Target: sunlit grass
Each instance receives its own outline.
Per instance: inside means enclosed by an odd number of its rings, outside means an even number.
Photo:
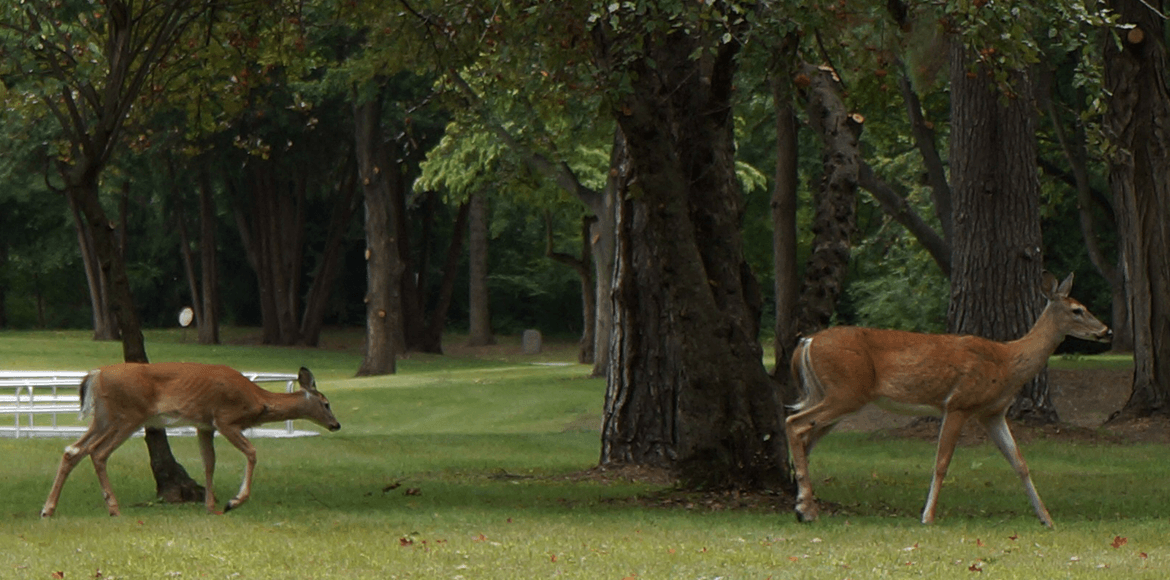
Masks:
[[[1164,578],[1170,571],[1170,492],[1164,484],[1170,475],[1165,448],[1153,445],[1102,446],[1042,440],[1023,446],[1038,488],[1057,524],[1054,532],[1037,523],[1014,474],[992,446],[958,448],[940,502],[937,525],[918,524],[935,452],[930,442],[872,437],[863,433],[833,433],[816,448],[811,465],[818,496],[838,507],[813,525],[798,525],[788,511],[663,508],[630,499],[658,489],[650,484],[571,477],[597,463],[604,380],[586,378],[588,366],[531,364],[575,359],[572,344],[557,345],[538,358],[520,356],[508,346],[456,358],[413,354],[393,377],[352,378],[361,350],[340,345],[330,350],[258,347],[244,339],[222,347],[201,347],[173,331],[147,334],[151,359],[220,361],[242,368],[288,372],[303,364],[313,369],[344,427],[339,432],[292,440],[255,440],[259,459],[251,502],[225,516],[207,515],[200,505],[156,505],[142,440],[131,440],[110,459],[110,475],[123,507],[123,518],[109,518],[88,461],[73,473],[51,521],[37,518],[66,440],[0,440],[0,533],[7,545],[0,552],[0,578],[141,578],[836,578]],[[89,368],[118,360],[118,345],[90,342],[88,333],[0,333],[0,360],[4,368]],[[220,441],[216,489],[222,502],[235,493],[242,476],[243,457]],[[191,438],[173,438],[175,455],[192,473],[201,472],[198,452]]]

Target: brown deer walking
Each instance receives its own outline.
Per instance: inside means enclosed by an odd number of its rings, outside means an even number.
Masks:
[[[308,419],[331,431],[341,429],[331,410],[328,399],[318,391],[312,373],[302,366],[297,377],[301,389],[293,393],[275,393],[262,388],[229,367],[191,363],[167,363],[149,364],[128,363],[109,366],[90,372],[81,383],[82,412],[94,415],[90,427],[78,441],[66,448],[51,490],[41,512],[42,517],[53,516],[63,486],[69,474],[85,456],[91,457],[110,515],[119,515],[120,510],[106,473],[107,458],[141,426],[196,426],[205,472],[206,487],[205,502],[207,510],[217,514],[213,483],[215,460],[213,438],[216,430],[243,453],[247,460],[245,475],[239,493],[225,505],[225,511],[238,507],[250,497],[256,454],[253,446],[243,434],[244,429],[265,423],[296,419]]]
[[[871,403],[902,414],[942,414],[934,472],[921,522],[933,523],[939,492],[963,426],[971,417],[979,421],[1020,478],[1030,502],[1041,522],[1050,528],[1054,525],[1032,482],[1027,466],[1006,423],[1005,413],[1023,385],[1037,375],[1066,335],[1103,342],[1111,340],[1112,331],[1069,295],[1074,280],[1071,274],[1061,283],[1045,271],[1041,290],[1049,302],[1029,332],[1017,341],[998,342],[974,336],[938,335],[852,327],[829,328],[801,341],[792,358],[792,373],[804,394],[785,423],[798,490],[795,510],[800,521],[812,521],[818,517],[808,469],[808,454],[817,441],[831,430],[837,421]]]

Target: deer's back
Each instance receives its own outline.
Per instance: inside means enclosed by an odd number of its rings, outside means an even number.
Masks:
[[[917,333],[904,331],[843,326],[827,329],[813,336],[810,354],[813,367],[822,381],[849,384],[860,394],[871,400],[885,398],[897,402],[929,405],[943,410],[955,388],[979,377],[997,378],[1001,373],[1004,351],[1002,344],[979,337]]]
[[[164,362],[160,363],[126,363],[102,367],[96,395],[100,406],[102,399],[115,399],[121,409],[133,409],[147,418],[149,423],[162,425],[185,424],[210,425],[217,407],[240,407],[247,404],[249,389],[259,389],[234,369],[221,365]]]

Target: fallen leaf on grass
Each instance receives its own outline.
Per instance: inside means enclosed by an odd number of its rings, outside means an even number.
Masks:
[[[414,542],[412,538],[402,537],[398,540],[401,547],[407,547],[413,545]]]
[[[421,496],[421,488],[409,488],[405,490],[404,495],[409,496]]]
[[[382,490],[383,493],[399,488],[402,484],[399,482],[394,482],[383,487]]]
[[[63,571],[56,571],[52,573],[51,577],[56,580],[59,580],[64,579],[65,575]]]
[[[1124,537],[1117,535],[1113,540],[1110,545],[1115,549],[1119,548],[1127,543],[1128,539]]]
[[[982,566],[982,561],[977,561],[968,566],[968,571],[972,572],[976,572],[983,573]]]

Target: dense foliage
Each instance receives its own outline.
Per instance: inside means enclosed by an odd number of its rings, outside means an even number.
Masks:
[[[607,176],[613,124],[601,111],[622,87],[602,87],[586,56],[594,25],[654,10],[643,2],[566,4],[529,2],[473,3],[454,0],[395,2],[379,7],[343,0],[305,2],[163,2],[195,19],[125,117],[126,129],[99,184],[106,213],[124,226],[125,255],[142,319],[149,326],[171,326],[179,309],[192,300],[180,253],[179,220],[195,224],[197,181],[208,173],[215,201],[223,322],[260,325],[257,282],[238,226],[259,186],[249,171],[265,166],[283,196],[303,188],[303,262],[293,283],[301,297],[308,293],[325,250],[334,198],[341,194],[352,148],[350,99],[378,78],[386,95],[385,136],[409,183],[409,236],[420,286],[433,295],[443,278],[442,255],[449,244],[459,205],[474,191],[491,196],[490,286],[494,324],[499,333],[534,327],[553,333],[580,332],[580,284],[573,271],[546,257],[549,227],[556,252],[581,254],[581,219],[589,211],[532,163],[534,156],[570,168],[582,185],[600,190]],[[1070,162],[1082,163],[1096,188],[1103,187],[1103,164],[1097,152],[1071,162],[1057,132],[1091,145],[1100,142],[1096,32],[1110,21],[1107,13],[1066,1],[1047,11],[992,2],[833,2],[814,9],[778,2],[725,3],[753,25],[726,31],[744,37],[735,104],[739,173],[745,196],[743,222],[746,257],[766,290],[772,283],[768,198],[775,159],[774,104],[767,88],[780,37],[798,35],[800,60],[836,67],[848,106],[865,117],[862,151],[869,166],[936,227],[930,189],[906,113],[903,79],[919,100],[945,160],[948,110],[944,49],[948,36],[958,34],[998,71],[1028,65],[1045,81],[1040,136],[1046,266],[1055,272],[1077,271],[1078,289],[1093,312],[1108,313],[1111,292],[1090,264],[1081,235]],[[97,73],[105,3],[42,0],[7,4],[0,14],[0,98],[4,99],[0,168],[0,327],[86,327],[90,320],[73,216],[59,192],[58,165],[71,155],[67,137],[51,119],[68,111],[59,85],[33,68],[71,60],[76,77]],[[920,245],[867,195],[861,197],[850,277],[837,315],[841,322],[930,330],[943,328],[948,282]],[[353,218],[342,234],[341,267],[328,299],[325,324],[362,325],[365,275],[360,219]],[[819,180],[821,144],[807,131],[800,132],[802,253],[807,251],[810,200]],[[25,34],[32,5],[57,14],[40,36]],[[465,326],[467,291],[458,290],[448,312],[451,328]],[[661,25],[683,29],[701,24],[666,18]],[[466,288],[466,263],[459,263],[456,288]],[[1107,228],[1098,230],[1109,253],[1115,234]],[[57,56],[37,61],[50,43]],[[770,316],[770,292],[765,292],[764,316]],[[724,18],[712,9],[697,19]]]

